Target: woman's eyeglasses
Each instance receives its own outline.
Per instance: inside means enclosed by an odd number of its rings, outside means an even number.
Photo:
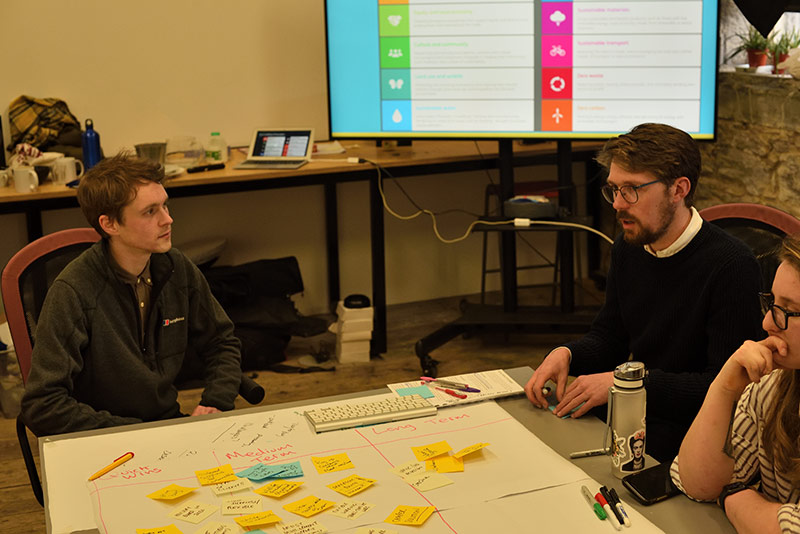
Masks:
[[[770,292],[760,292],[759,296],[761,300],[761,307],[764,314],[771,312],[773,321],[778,328],[785,331],[788,327],[788,319],[791,317],[800,316],[800,312],[791,312],[780,306],[776,305],[774,295]]]

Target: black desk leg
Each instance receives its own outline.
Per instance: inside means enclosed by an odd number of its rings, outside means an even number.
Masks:
[[[558,237],[560,261],[560,270],[561,312],[567,314],[573,313],[575,308],[574,289],[574,268],[573,264],[574,244],[573,232],[567,231],[560,231]],[[568,209],[570,213],[574,213],[573,206],[573,194],[574,184],[572,178],[572,163],[571,144],[569,140],[558,140],[557,145],[558,179],[559,185],[559,207]]]
[[[337,194],[336,183],[330,182],[324,183],[325,209],[326,244],[327,254],[328,282],[329,301],[331,311],[335,311],[337,303],[340,299],[340,272],[338,242],[338,225]]]
[[[590,158],[585,161],[585,173],[587,211],[592,218],[593,226],[598,229],[602,229],[602,214],[603,202],[600,189],[603,182],[600,178],[601,174],[601,168],[593,158]],[[600,271],[601,267],[600,259],[601,255],[600,249],[601,243],[600,238],[594,234],[590,233],[587,236],[587,268],[591,279]]]
[[[27,235],[29,243],[43,236],[43,231],[41,210],[37,208],[28,208],[25,212],[26,219]]]
[[[503,311],[512,313],[517,311],[518,307],[516,246],[516,235],[512,232],[502,232],[500,236],[501,256],[501,269],[503,304]]]
[[[371,345],[371,355],[375,356],[386,352],[387,348],[386,286],[385,265],[385,236],[383,204],[379,189],[377,172],[374,177],[370,179],[370,217],[372,268],[372,304],[374,309],[373,330],[373,337]]]
[[[513,232],[502,232],[500,237],[501,255],[501,263],[500,267],[502,283],[503,303],[504,312],[516,312],[518,308],[516,238]],[[498,143],[498,165],[501,195],[500,203],[513,197],[515,193],[514,188],[513,143],[510,139],[500,139]]]

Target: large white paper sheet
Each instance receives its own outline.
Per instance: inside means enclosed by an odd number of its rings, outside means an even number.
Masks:
[[[299,461],[304,472],[302,487],[280,500],[262,497],[262,510],[274,510],[287,524],[301,518],[281,508],[286,504],[311,495],[338,503],[346,498],[325,486],[352,474],[374,479],[378,482],[355,497],[376,505],[353,522],[326,512],[313,517],[331,532],[355,531],[356,527],[381,523],[397,505],[434,506],[439,510],[417,532],[452,532],[449,519],[492,502],[535,492],[545,496],[549,490],[586,479],[585,473],[549,448],[494,402],[441,409],[437,416],[315,435],[301,412],[292,410],[245,414],[206,421],[44,443],[46,473],[50,497],[49,509],[53,533],[96,527],[103,533],[169,525],[168,514],[175,504],[151,500],[146,495],[172,483],[197,488],[190,499],[216,504],[222,498],[214,495],[210,487],[199,487],[194,471],[229,464],[238,472],[257,463],[276,464]],[[465,462],[464,472],[446,473],[455,483],[427,492],[418,492],[389,469],[415,459],[410,447],[431,444],[445,439],[455,451],[481,441],[491,445]],[[324,474],[318,474],[311,461],[311,456],[326,456],[346,453],[356,468]],[[130,449],[137,455],[129,463],[90,483],[85,478],[109,460]],[[508,511],[497,517],[499,533],[530,511],[527,503],[516,513]],[[468,522],[454,532],[479,532]],[[206,522],[231,520],[216,512]],[[198,527],[183,525],[183,530],[194,532]],[[487,513],[501,505],[492,503]],[[537,498],[532,503],[548,503]]]

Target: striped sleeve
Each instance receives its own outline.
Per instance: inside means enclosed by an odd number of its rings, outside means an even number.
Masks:
[[[761,476],[761,493],[770,501],[784,503],[778,510],[777,517],[781,532],[788,534],[800,534],[800,508],[797,504],[800,497],[800,490],[792,488],[791,482],[775,469],[774,465],[766,456],[761,441],[761,433],[765,419],[767,406],[774,395],[774,389],[778,384],[779,370],[774,372],[757,384],[750,384],[740,400],[734,425],[734,437],[740,439],[747,448],[744,453],[734,441],[736,465],[733,480],[747,481],[758,472]],[[738,417],[743,411],[747,411],[747,418]]]
[[[778,522],[782,533],[787,534],[796,534],[800,533],[800,511],[796,504],[785,504],[778,509]]]
[[[731,482],[748,482],[754,479],[759,472],[760,465],[759,461],[760,427],[763,400],[768,392],[759,386],[774,385],[775,380],[769,380],[761,384],[752,383],[748,385],[739,400],[734,416],[731,439],[735,464]]]
[[[737,403],[732,428],[732,442],[735,464],[733,474],[730,482],[747,482],[754,479],[759,470],[759,444],[760,440],[759,423],[759,417],[761,410],[761,402],[765,396],[755,384],[751,383],[747,387]],[[699,502],[712,502],[710,501],[700,501],[685,491],[680,479],[678,456],[673,461],[670,471],[671,477],[676,486],[689,498]]]
[[[670,470],[671,479],[678,489],[683,493],[689,498],[697,502],[714,502],[710,500],[705,501],[697,499],[688,493],[685,490],[680,479],[679,468],[679,459],[677,455],[672,463]]]

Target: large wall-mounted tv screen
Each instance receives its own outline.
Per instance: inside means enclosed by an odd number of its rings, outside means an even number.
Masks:
[[[617,135],[642,122],[663,122],[684,130],[698,138],[713,138],[715,124],[718,0],[583,0],[567,1],[421,0],[326,0],[326,14],[330,125],[333,138],[571,138],[602,138]]]

